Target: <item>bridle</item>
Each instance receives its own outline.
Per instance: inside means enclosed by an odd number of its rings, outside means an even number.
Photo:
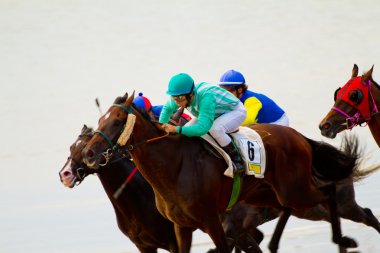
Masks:
[[[105,162],[98,165],[103,166],[104,166],[108,164],[109,160],[113,157],[115,151],[119,149],[119,145],[117,143],[113,143],[113,142],[107,135],[107,134],[102,131],[98,129],[94,131],[94,134],[98,133],[99,134],[104,138],[109,145],[111,147],[104,152],[100,154],[104,157],[105,161]],[[132,113],[132,109],[131,109],[119,104],[114,104],[110,107],[118,107],[120,108],[127,113],[127,114]],[[125,122],[123,126],[120,131],[120,132],[117,136],[118,138],[123,131],[124,131],[126,123]]]
[[[347,129],[352,130],[355,126],[359,125],[360,126],[366,126],[373,116],[379,113],[377,106],[373,97],[372,90],[372,86],[371,88],[372,83],[369,79],[367,84],[366,82],[360,81],[363,86],[368,87],[369,98],[370,97],[371,98],[373,106],[372,113],[371,111],[370,115],[365,117],[358,107],[353,105],[342,99],[338,99],[337,101],[342,101],[347,104],[348,104],[356,109],[356,112],[351,116],[341,109],[335,106],[334,106],[330,109],[333,110],[339,113],[345,117],[346,121],[346,122],[341,125],[346,125]],[[352,78],[346,85],[344,92],[348,92],[348,88],[351,83],[353,79]],[[368,98],[367,101],[363,101],[361,102],[369,103]],[[367,124],[363,125],[362,124],[363,122]]]
[[[110,147],[104,152],[100,154],[105,158],[105,162],[98,165],[103,166],[104,166],[108,164],[109,160],[114,156],[115,151],[120,151],[125,153],[134,149],[138,146],[142,144],[149,143],[160,139],[169,136],[169,133],[165,134],[165,135],[153,138],[146,140],[144,140],[138,143],[126,145],[124,149],[119,143],[120,136],[122,135],[124,131],[128,130],[130,129],[126,129],[127,119],[117,136],[116,134],[116,136],[118,139],[115,144],[107,135],[107,134],[102,131],[98,129],[94,132],[94,134],[98,133],[106,140]],[[120,108],[127,113],[127,117],[131,113],[133,116],[133,112],[132,108],[128,108],[120,104],[114,104],[110,107],[118,107]],[[133,134],[132,132],[131,137]]]

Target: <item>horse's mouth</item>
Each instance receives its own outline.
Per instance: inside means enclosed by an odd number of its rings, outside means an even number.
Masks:
[[[322,136],[332,139],[334,139],[337,135],[337,134],[345,129],[345,125],[340,124],[334,124],[326,123],[322,125],[321,124],[320,128]]]
[[[97,161],[97,159],[93,159],[89,160],[88,158],[83,158],[83,161],[89,168],[94,169],[98,169],[99,167],[100,161]]]
[[[321,130],[321,134],[325,137],[332,139],[334,139],[336,137],[337,133],[338,132],[332,131],[325,131]]]
[[[62,183],[65,187],[72,188],[74,187],[77,180],[78,179],[74,176],[69,176],[71,177],[66,177],[64,178],[60,177]]]

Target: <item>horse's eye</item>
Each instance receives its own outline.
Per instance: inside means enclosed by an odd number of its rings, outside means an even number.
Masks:
[[[122,122],[118,120],[117,120],[114,122],[114,126],[117,127],[121,126]]]
[[[341,90],[341,87],[340,87],[337,89],[336,90],[334,93],[334,101],[336,101],[338,92]]]
[[[363,95],[361,90],[359,89],[355,90],[354,90],[349,93],[349,99],[357,105],[361,103],[363,99]]]

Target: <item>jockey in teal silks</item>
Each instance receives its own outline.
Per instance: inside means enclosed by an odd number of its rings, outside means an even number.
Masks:
[[[265,123],[276,124],[280,125],[289,126],[289,120],[286,114],[283,109],[278,106],[274,101],[265,95],[258,93],[253,92],[247,89],[244,76],[240,72],[233,70],[229,70],[222,75],[219,82],[219,86],[229,91],[237,97],[243,103],[247,110],[247,116],[245,120],[242,125],[245,126],[258,123]]]
[[[229,92],[217,86],[202,82],[196,85],[192,77],[185,73],[181,73],[172,77],[169,82],[167,93],[171,98],[167,101],[162,110],[159,121],[164,124],[163,127],[166,132],[171,133],[179,133],[189,137],[196,136],[201,136],[209,132],[217,142],[230,156],[234,164],[234,172],[239,173],[245,171],[245,167],[243,163],[242,159],[227,133],[235,131],[242,124],[246,117],[246,110],[243,104],[234,96]],[[186,108],[195,117],[184,126],[174,126],[167,124],[173,112],[180,107]]]

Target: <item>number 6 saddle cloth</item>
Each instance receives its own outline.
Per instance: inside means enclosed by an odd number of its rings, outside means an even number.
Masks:
[[[239,127],[238,131],[233,133],[228,134],[232,137],[236,147],[238,148],[242,158],[246,166],[245,175],[253,175],[257,178],[263,178],[264,176],[266,161],[264,145],[261,138],[257,132],[250,128],[246,127]],[[213,146],[223,157],[227,163],[228,166],[224,173],[227,176],[233,178],[233,167],[232,162],[229,156],[216,142],[210,135],[206,134],[201,137]]]

